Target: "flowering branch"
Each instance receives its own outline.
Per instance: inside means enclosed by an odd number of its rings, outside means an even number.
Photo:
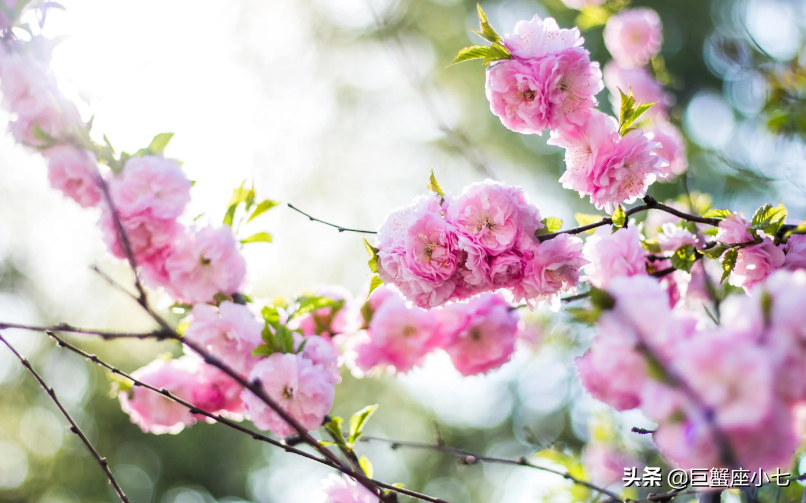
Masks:
[[[102,360],[95,355],[87,352],[69,343],[55,334],[53,330],[44,329],[44,332],[54,339],[59,347],[67,349],[104,368],[110,372],[131,381],[133,385],[147,389],[187,408],[191,414],[199,414],[250,436],[255,440],[262,441],[291,453],[336,469],[348,475],[353,476],[353,471],[344,469],[344,467],[335,465],[329,460],[320,458],[292,446],[287,443],[279,441],[244,426],[223,416],[204,410],[181,398],[163,388],[157,388],[142,381]],[[444,500],[392,485],[372,479],[369,479],[377,486],[424,501],[432,503],[446,503]],[[93,332],[92,330],[80,329],[82,333],[104,337],[109,332]],[[43,327],[32,327],[20,326],[15,328],[20,328],[38,331]],[[142,334],[131,334],[138,338]]]
[[[70,424],[69,430],[80,438],[104,472],[109,481],[123,503],[130,503],[125,494],[111,472],[107,459],[101,456],[58,399],[53,388],[49,387],[32,366],[28,360],[19,353],[16,350],[7,340],[0,335],[0,339],[14,354],[22,364],[33,376],[38,382],[41,387],[46,391],[50,398]]]
[[[464,450],[448,446],[441,442],[436,444],[393,440],[365,435],[360,440],[364,442],[375,441],[389,443],[392,449],[397,449],[401,447],[430,450],[447,454],[457,457],[462,463],[470,465],[482,462],[520,466],[531,468],[559,475],[577,485],[586,487],[601,494],[605,495],[618,502],[625,503],[619,495],[607,489],[603,488],[565,472],[548,467],[538,465],[531,463],[524,457],[513,459],[501,458],[475,454]]]
[[[290,203],[287,203],[287,206],[293,210],[309,218],[309,220],[321,223],[326,225],[332,227],[336,228],[339,232],[351,232],[367,234],[377,234],[377,231],[371,231],[347,228],[324,221],[314,217],[308,214],[297,208]]]

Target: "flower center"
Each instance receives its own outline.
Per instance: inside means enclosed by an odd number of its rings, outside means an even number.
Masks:
[[[401,333],[404,337],[409,337],[414,335],[417,333],[417,329],[413,326],[408,325],[404,327]]]
[[[470,330],[469,334],[470,338],[474,341],[480,341],[481,339],[481,333],[479,329],[478,328],[474,328]]]
[[[536,96],[534,91],[530,89],[528,89],[523,92],[523,97],[525,101],[532,101],[534,100]]]
[[[289,399],[293,399],[294,397],[294,389],[290,387],[285,387],[283,391],[284,398],[285,397]]]
[[[200,256],[200,264],[206,266],[206,265],[210,265],[212,261],[209,259],[203,256]]]

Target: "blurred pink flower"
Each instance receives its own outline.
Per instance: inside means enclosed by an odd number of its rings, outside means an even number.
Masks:
[[[750,227],[750,222],[739,213],[732,213],[721,221],[718,226],[718,232],[716,236],[716,240],[722,243],[729,244],[737,244],[752,241],[753,237],[748,231]]]
[[[636,226],[631,225],[613,233],[605,232],[597,233],[587,239],[583,249],[583,256],[589,263],[583,267],[584,276],[583,280],[590,281],[592,285],[598,288],[607,288],[612,279],[625,276],[646,275],[646,251],[641,245],[641,236]]]
[[[786,244],[783,248],[786,254],[783,267],[791,270],[800,269],[806,269],[806,235],[800,234],[793,234],[788,240]]]
[[[249,310],[246,306],[224,301],[217,308],[207,304],[196,304],[191,311],[191,322],[184,334],[185,339],[198,343],[222,359],[236,370],[247,376],[258,359],[251,355],[252,350],[263,343],[261,336],[263,326]]]
[[[127,217],[147,213],[156,219],[175,219],[181,215],[190,199],[191,182],[187,178],[176,161],[158,156],[145,156],[130,158],[121,173],[117,176],[113,177],[109,184],[111,197],[121,217]]]
[[[611,60],[605,66],[603,71],[604,83],[610,94],[610,100],[614,110],[619,110],[621,101],[620,91],[626,95],[631,91],[636,101],[642,104],[656,103],[640,117],[639,122],[645,119],[665,120],[667,116],[667,107],[672,104],[672,95],[665,93],[662,85],[644,68],[626,68]]]
[[[241,399],[242,386],[228,375],[212,365],[201,363],[196,384],[192,390],[192,396],[191,403],[202,410],[227,416],[240,420],[243,409],[243,403]],[[201,415],[196,415],[200,419],[206,419],[209,423],[216,421]]]
[[[64,196],[74,200],[82,207],[94,207],[99,203],[101,196],[97,180],[100,175],[97,167],[97,163],[94,153],[66,145],[61,145],[47,150],[43,153],[48,161],[48,178],[52,187],[62,192]]]
[[[345,475],[338,475],[332,474],[326,479],[322,481],[322,490],[325,496],[321,503],[379,503],[379,497],[373,494],[366,488],[354,479]]]
[[[674,126],[666,121],[660,120],[646,131],[652,135],[651,140],[658,143],[662,146],[654,151],[656,155],[666,160],[668,164],[662,167],[659,178],[666,180],[672,180],[674,177],[683,173],[687,170],[688,166],[686,147],[685,141],[680,131]]]
[[[250,381],[258,380],[266,394],[278,403],[281,408],[308,430],[318,429],[332,406],[334,395],[334,385],[331,374],[320,365],[315,364],[301,354],[275,353],[256,364],[249,377]],[[280,436],[293,435],[297,431],[287,423],[275,412],[249,390],[243,390],[241,397],[252,421],[258,428],[271,431]]]
[[[185,234],[176,244],[172,252],[166,260],[165,267],[169,276],[171,287],[176,290],[182,299],[192,303],[212,302],[215,294],[220,293],[230,295],[237,292],[245,278],[245,262],[230,228],[226,226],[217,228],[206,227],[194,232]]]
[[[599,335],[588,352],[583,356],[576,359],[576,367],[583,386],[591,393],[593,397],[609,405],[617,410],[628,410],[639,407],[642,387],[646,377],[647,365],[643,356],[636,352],[633,346],[622,341],[607,338]]]
[[[662,232],[657,236],[658,245],[663,252],[672,252],[686,245],[691,245],[695,246],[699,243],[697,236],[687,229],[684,229],[673,223],[666,223],[662,225]]]
[[[662,27],[660,18],[655,10],[648,8],[627,9],[610,17],[607,22],[603,34],[606,47],[616,61],[626,67],[639,67],[648,63],[660,50],[662,42]]]
[[[762,243],[739,249],[735,266],[729,278],[729,284],[747,289],[763,281],[775,270],[783,266],[785,261],[785,254],[773,241],[770,237],[764,236]]]
[[[514,34],[506,34],[503,39],[504,44],[514,57],[524,60],[530,60],[556,54],[566,49],[581,46],[584,41],[580,36],[579,28],[561,29],[553,18],[542,19],[539,15],[535,15],[530,21],[523,20],[516,22]]]
[[[559,293],[575,288],[579,280],[580,270],[589,261],[582,257],[583,244],[580,239],[566,234],[561,234],[530,249],[530,257],[527,262],[524,270],[522,282],[514,286],[512,290],[516,301],[524,300],[531,303],[538,301],[547,301],[555,307],[559,304]]]

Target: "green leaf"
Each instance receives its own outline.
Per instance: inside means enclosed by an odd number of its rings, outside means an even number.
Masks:
[[[713,259],[719,259],[726,250],[730,249],[730,246],[722,244],[717,244],[717,245],[707,249],[701,250],[701,253],[707,257]]]
[[[322,308],[333,308],[331,312],[334,314],[344,306],[344,300],[338,300],[327,297],[315,296],[309,297],[299,297],[298,302],[299,306],[296,311],[292,314],[291,318],[295,318]]]
[[[243,244],[260,242],[271,243],[272,241],[272,237],[269,233],[263,232],[259,232],[239,241]]]
[[[346,449],[350,449],[346,442],[343,436],[342,430],[342,426],[343,420],[341,417],[331,417],[329,422],[324,425],[324,427],[329,434],[333,437],[337,445]]]
[[[626,215],[622,206],[618,205],[611,216],[613,223],[614,228],[618,229],[624,227],[626,223]]]
[[[295,353],[297,354],[302,353],[309,340],[309,338],[304,338],[299,346],[296,350]]]
[[[753,216],[751,222],[751,229],[760,230],[768,234],[773,235],[777,233],[782,227],[786,217],[787,211],[782,203],[774,207],[770,204],[766,204],[758,209]]]
[[[592,305],[603,311],[613,309],[616,302],[615,298],[606,291],[605,290],[592,287],[589,293]]]
[[[583,226],[589,225],[600,222],[606,217],[602,215],[575,213],[574,217],[578,225]],[[595,228],[584,232],[590,234],[595,232]]]
[[[352,415],[350,419],[350,427],[348,440],[348,444],[351,446],[359,439],[367,422],[378,408],[377,404],[368,406]]]
[[[37,122],[34,122],[32,128],[32,134],[34,138],[41,141],[51,145],[56,143],[56,139],[51,136],[43,131],[40,127]]]
[[[806,234],[806,220],[798,225],[797,226],[786,233],[786,237],[788,237],[792,235],[793,234]]]
[[[492,43],[498,43],[503,42],[501,38],[493,28],[489,25],[486,14],[483,10],[480,4],[477,4],[477,9],[480,22],[481,33],[473,31]]]
[[[261,312],[264,321],[273,327],[279,326],[280,315],[277,307],[273,306],[265,306]]]
[[[359,465],[364,473],[368,478],[372,478],[374,473],[372,465],[368,458],[365,456],[361,456],[359,459]]]
[[[674,268],[689,273],[692,266],[696,260],[696,255],[694,247],[689,244],[681,247],[675,251],[671,258],[671,263]]]
[[[592,28],[606,24],[607,21],[610,16],[610,11],[602,6],[592,5],[581,10],[574,23],[574,25],[579,27],[579,30],[586,31]]]
[[[383,284],[383,282],[380,278],[378,274],[375,274],[371,279],[370,283],[368,296],[367,299],[373,292],[373,291]]]
[[[623,132],[622,136],[626,135],[630,130],[634,130],[636,128],[631,127],[640,117],[642,115],[653,106],[657,103],[653,102],[654,103],[641,104],[634,108],[632,115],[628,119],[623,125],[624,128],[626,128]]]
[[[535,235],[549,234],[557,232],[561,230],[563,223],[561,219],[554,217],[548,217],[540,221],[544,227],[535,231]]]
[[[623,125],[632,115],[634,110],[635,104],[635,100],[632,95],[631,88],[628,88],[628,94],[625,95],[619,87],[620,98],[619,131],[621,131]]]
[[[476,59],[485,59],[489,50],[488,46],[473,45],[461,49],[449,66],[451,66],[463,62]]]
[[[713,228],[709,228],[702,231],[701,230],[702,234],[710,236],[716,236],[719,230],[717,227],[711,227]]]
[[[252,206],[255,196],[255,192],[254,188],[245,188],[245,182],[243,182],[240,187],[234,189],[229,202],[227,211],[224,218],[223,223],[229,226],[232,226],[237,208],[240,204],[244,204],[247,210]]]
[[[427,188],[429,191],[433,192],[444,199],[445,193],[437,181],[434,174],[433,170],[431,170],[429,181]],[[365,242],[366,244],[366,239]]]
[[[163,152],[167,146],[174,135],[174,133],[160,133],[154,137],[148,147],[148,150],[155,154],[159,154]]]
[[[587,324],[594,324],[598,320],[602,313],[598,308],[588,309],[590,308],[567,308],[566,311],[575,321]]]
[[[251,355],[259,357],[264,356],[269,356],[275,352],[267,345],[259,345],[252,350]]]
[[[251,221],[260,215],[280,204],[280,201],[270,200],[264,200],[257,205],[249,217],[248,216],[247,222]]]
[[[704,213],[703,216],[705,218],[714,218],[723,219],[731,215],[732,212],[730,210],[713,208]]]
[[[511,53],[507,50],[505,46],[497,42],[495,42],[489,47],[487,55],[484,60],[484,65],[488,67],[490,63],[501,60],[510,59],[512,58]]]
[[[724,282],[728,277],[735,267],[738,256],[738,250],[734,248],[725,253],[722,259],[722,263],[723,273],[720,282]]]
[[[111,381],[113,394],[124,393],[128,391],[133,388],[133,382],[129,379],[107,370],[107,378]]]
[[[370,260],[368,262],[369,267],[372,272],[377,273],[378,271],[377,263],[378,261],[378,255],[379,249],[373,246],[363,237],[364,244],[367,251],[370,256]]]
[[[372,319],[374,313],[371,305],[367,300],[362,306],[360,310],[361,316],[362,316],[363,324],[362,328],[368,327]]]
[[[650,253],[657,254],[662,252],[657,241],[658,240],[652,240],[646,239],[648,240],[641,241],[641,244],[644,249]]]

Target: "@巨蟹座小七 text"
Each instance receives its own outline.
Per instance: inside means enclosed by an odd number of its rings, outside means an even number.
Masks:
[[[760,487],[765,484],[775,484],[782,487],[788,487],[792,479],[792,474],[776,469],[774,473],[765,471],[762,469],[752,470],[740,468],[735,469],[721,468],[696,468],[691,470],[675,469],[669,470],[665,477],[666,484],[673,489],[682,489],[688,487],[731,488],[754,487]],[[625,467],[622,480],[625,487],[662,487],[664,479],[661,467],[645,467],[641,470],[636,467]]]

